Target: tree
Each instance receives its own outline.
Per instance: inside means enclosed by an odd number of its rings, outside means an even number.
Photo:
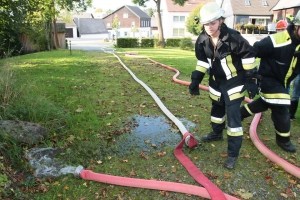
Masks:
[[[202,6],[203,5],[200,5],[198,6],[192,11],[187,19],[186,24],[187,31],[193,34],[194,35],[199,35],[201,33],[203,25],[199,24],[200,16],[200,10]],[[197,20],[198,18],[198,22]]]
[[[152,8],[147,8],[149,9],[145,9],[144,12],[148,14],[149,17],[154,17],[154,15],[156,11],[156,10]]]
[[[58,44],[58,40],[56,27],[56,23],[59,13],[63,10],[78,12],[81,12],[86,11],[88,6],[91,6],[92,0],[47,0],[51,3],[49,3],[50,7],[49,11],[50,11],[53,24],[54,31],[54,43],[57,48]]]
[[[119,30],[121,26],[120,27],[120,22],[117,16],[115,16],[112,24],[112,29],[115,30],[116,36],[117,39],[118,30]]]
[[[164,48],[165,47],[165,43],[164,38],[162,25],[161,14],[160,10],[161,0],[152,0],[155,2],[156,6],[156,14],[158,22],[159,38],[159,40],[157,46]],[[146,2],[151,1],[149,0],[132,0],[133,3],[138,5],[141,6],[145,7]],[[171,0],[176,4],[180,4],[178,5],[183,6],[186,1],[189,1],[187,0]]]

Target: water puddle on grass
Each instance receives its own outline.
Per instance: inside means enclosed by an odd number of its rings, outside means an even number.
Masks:
[[[163,116],[155,117],[152,116],[148,117],[137,115],[132,118],[133,127],[131,127],[133,133],[121,135],[117,137],[115,143],[105,151],[108,152],[113,152],[117,155],[126,155],[134,152],[155,150],[159,151],[168,146],[176,147],[182,138],[182,134],[172,121]],[[34,148],[29,150],[25,157],[29,160],[30,164],[35,170],[34,177],[57,177],[66,174],[74,174],[76,167],[64,164],[62,160],[58,160],[59,155],[65,153],[66,149],[50,148]],[[185,119],[179,119],[185,126],[187,130],[192,127],[196,126],[195,124]]]
[[[148,117],[137,115],[133,119],[134,127],[132,127],[132,133],[122,135],[116,139],[115,146],[119,149],[118,152],[122,154],[127,154],[133,151],[149,151],[149,149],[157,149],[158,151],[162,149],[166,146],[177,146],[179,142],[180,142],[182,138],[182,134],[179,130],[174,124],[174,123],[167,118],[163,116],[156,117],[152,116]],[[192,127],[196,126],[195,124],[187,120],[182,118],[183,119],[179,119],[184,125],[188,131]]]

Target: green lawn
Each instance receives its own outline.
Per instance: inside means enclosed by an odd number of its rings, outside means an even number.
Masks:
[[[112,54],[96,52],[72,51],[72,56],[68,50],[59,50],[38,53],[0,60],[1,72],[1,104],[0,115],[2,119],[20,120],[38,123],[49,129],[48,138],[35,145],[18,144],[1,132],[0,147],[0,174],[9,174],[8,164],[13,165],[16,174],[24,174],[23,178],[7,187],[2,184],[7,180],[0,175],[0,192],[2,198],[27,199],[120,199],[196,199],[195,196],[177,193],[119,186],[79,179],[70,174],[54,178],[33,178],[31,168],[23,157],[24,153],[31,148],[57,147],[66,150],[57,159],[71,166],[81,165],[97,173],[134,178],[159,180],[198,185],[177,160],[173,153],[176,144],[172,145],[152,144],[155,139],[151,136],[141,144],[132,142],[132,148],[128,139],[134,137],[136,126],[134,119],[138,116],[149,117],[166,117],[145,89],[135,81]],[[249,127],[252,117],[243,122],[245,133],[240,156],[235,170],[227,170],[222,165],[225,160],[224,154],[227,152],[226,131],[224,131],[225,140],[202,145],[194,149],[184,149],[185,153],[204,174],[225,193],[246,199],[247,195],[253,195],[252,199],[283,199],[289,189],[298,197],[300,193],[299,179],[283,171],[282,167],[276,165],[263,156],[256,148],[249,137]],[[126,57],[123,52],[136,52],[140,55],[148,56],[152,59],[178,69],[181,73],[179,79],[189,81],[191,72],[195,69],[196,61],[194,52],[175,49],[116,49],[117,54],[137,77],[151,88],[174,115],[197,125],[188,129],[197,139],[210,131],[210,102],[207,91],[201,91],[201,96],[190,96],[187,86],[174,83],[172,79],[174,72],[154,64],[144,58]],[[287,153],[278,148],[275,142],[275,135],[269,111],[265,111],[257,131],[264,144],[281,157],[300,167],[300,163],[297,153],[293,154]],[[292,141],[300,151],[298,142],[300,135],[300,121],[292,121]],[[181,135],[176,127],[172,126],[167,134]],[[167,117],[163,123],[171,124]],[[160,127],[152,127],[159,132]],[[207,85],[207,76],[203,83]],[[296,117],[300,119],[299,112]],[[140,144],[144,149],[139,149]]]

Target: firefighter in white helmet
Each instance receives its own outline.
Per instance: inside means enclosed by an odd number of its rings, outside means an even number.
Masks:
[[[244,105],[240,110],[242,119],[243,119],[257,113],[265,111],[269,109],[271,110],[271,118],[274,125],[277,145],[287,152],[296,152],[296,149],[291,142],[290,134],[290,115],[287,108],[290,104],[290,95],[286,93],[286,89],[290,84],[290,83],[300,72],[300,11],[298,11],[297,15],[285,31],[271,35],[259,41],[254,43],[254,47],[258,52],[257,56],[261,58],[259,70],[259,74],[261,75],[260,86],[260,97],[250,103]]]
[[[240,115],[238,111],[245,96],[245,90],[247,90],[250,98],[253,98],[258,92],[258,88],[256,82],[252,79],[252,75],[256,70],[255,61],[256,51],[249,43],[238,31],[228,28],[224,22],[224,12],[216,2],[211,2],[204,5],[200,10],[200,23],[203,24],[203,31],[198,37],[195,46],[195,53],[198,60],[196,66],[196,70],[192,72],[191,79],[191,83],[189,86],[190,94],[195,95],[199,95],[199,85],[207,71],[209,71],[209,95],[212,101],[211,118],[212,131],[200,139],[204,142],[211,142],[223,139],[223,129],[225,129],[225,121],[227,113],[227,130],[228,148],[227,150],[228,156],[223,166],[230,169],[235,167],[237,158],[242,144],[242,140],[243,130]]]

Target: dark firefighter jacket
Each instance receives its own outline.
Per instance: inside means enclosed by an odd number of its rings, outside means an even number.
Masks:
[[[261,40],[262,41],[255,42],[253,46],[257,49],[257,56],[261,58],[259,69],[258,73],[262,76],[260,86],[261,89],[260,94],[261,98],[267,103],[285,106],[290,104],[290,96],[287,92],[286,88],[288,88],[291,82],[296,75],[300,73],[300,57],[299,53],[300,47],[300,40],[296,38],[293,33],[294,25],[290,25],[285,31],[279,33],[273,34]]]
[[[205,73],[209,69],[210,78],[209,81],[209,88],[210,98],[217,103],[221,103],[224,99],[227,106],[244,98],[244,92],[241,93],[245,80],[245,70],[252,70],[256,67],[255,62],[256,51],[249,43],[246,39],[243,38],[238,31],[229,28],[223,23],[217,44],[215,50],[209,35],[204,31],[199,35],[195,45],[195,53],[198,60],[196,70],[201,72],[200,81],[201,82]],[[223,92],[222,99],[221,97],[222,91]]]

